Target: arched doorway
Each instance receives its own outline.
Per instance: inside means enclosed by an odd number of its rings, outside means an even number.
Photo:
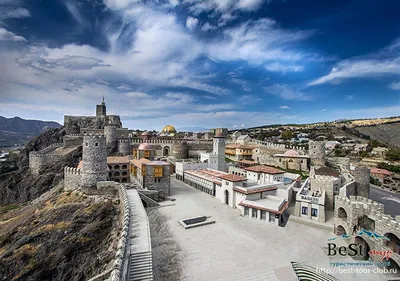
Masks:
[[[397,276],[398,274],[400,277],[400,267],[398,263],[391,258],[390,257],[388,261],[386,261],[390,264],[389,265],[385,267],[393,272],[397,272]]]
[[[169,156],[170,150],[171,149],[167,146],[165,146],[163,150],[163,156]]]
[[[229,191],[227,190],[225,190],[225,204],[229,205]]]
[[[347,213],[345,209],[341,207],[339,207],[338,210],[338,218],[342,219],[343,221],[347,221]]]
[[[384,236],[390,239],[389,241],[385,241],[386,246],[395,253],[399,254],[399,250],[398,250],[400,247],[400,241],[399,237],[392,233],[386,233]]]
[[[364,260],[368,260],[369,259],[369,255],[370,247],[366,240],[360,236],[356,236],[355,239],[355,243],[362,246],[361,251],[359,258]]]
[[[339,235],[345,235],[347,234],[345,229],[342,225],[338,225],[336,228],[336,234]]]

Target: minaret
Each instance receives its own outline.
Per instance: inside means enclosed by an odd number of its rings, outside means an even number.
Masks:
[[[209,168],[225,172],[226,168],[225,159],[225,138],[224,129],[220,128],[216,128],[218,129],[215,129],[215,134],[213,140],[213,151],[210,155],[209,160]]]

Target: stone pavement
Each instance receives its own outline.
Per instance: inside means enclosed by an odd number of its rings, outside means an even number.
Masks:
[[[240,216],[238,210],[229,207],[210,195],[197,190],[181,182],[171,178],[171,197],[176,199],[175,205],[149,210],[149,216],[153,248],[154,275],[156,280],[226,280],[230,281],[249,280],[268,280],[291,281],[297,279],[290,268],[292,261],[305,263],[313,267],[331,269],[330,262],[357,262],[349,258],[338,257],[329,258],[326,254],[327,239],[336,236],[330,231],[311,227],[291,221],[283,228],[267,222]],[[178,222],[179,219],[203,215],[211,216],[217,223],[185,230]],[[373,274],[371,270],[370,274],[362,274],[362,279],[360,275],[355,273],[335,274],[340,280],[388,280],[384,275]],[[338,245],[347,245],[344,241],[338,239],[334,241]],[[352,268],[367,268],[366,266]]]

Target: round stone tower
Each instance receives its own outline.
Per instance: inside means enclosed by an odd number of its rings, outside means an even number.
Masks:
[[[309,141],[309,150],[310,162],[311,166],[325,166],[325,142],[323,141]]]
[[[352,173],[354,177],[355,181],[355,194],[353,195],[359,196],[366,197],[364,198],[369,198],[370,184],[370,170],[366,167],[360,166],[356,166],[353,172]]]
[[[186,142],[184,141],[174,141],[172,147],[172,156],[176,158],[177,159],[187,159],[188,157],[188,146]]]
[[[106,144],[108,148],[117,148],[117,141],[116,130],[116,126],[114,125],[105,125],[104,128],[104,132],[106,139]]]
[[[129,139],[119,139],[118,142],[118,153],[123,154],[121,155],[126,156],[132,154],[131,145],[131,140]]]
[[[86,134],[83,138],[83,144],[82,163],[83,163],[81,176],[82,182],[82,187],[95,187],[98,181],[107,181],[107,156],[106,137],[103,135],[90,135]]]

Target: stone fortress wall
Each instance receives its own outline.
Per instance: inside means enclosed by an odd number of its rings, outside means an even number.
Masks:
[[[305,152],[307,149],[303,146],[290,145],[273,143],[271,142],[261,141],[253,139],[251,139],[249,143],[249,145],[257,145],[264,148],[275,150],[283,151],[283,152],[287,150],[295,150],[299,152],[301,154],[305,154],[300,152]]]
[[[71,135],[67,135],[63,136],[63,146],[66,147],[77,146],[82,145],[83,137],[82,135],[78,134],[69,134]]]
[[[390,215],[384,214],[384,205],[375,201],[366,198],[361,196],[352,196],[348,197],[337,196],[334,217],[334,230],[337,235],[343,234],[352,235],[354,225],[359,225],[360,219],[366,217],[373,222],[371,230],[380,235],[395,235],[398,239],[400,236],[400,216],[396,216],[394,220]],[[365,236],[360,237],[367,243],[370,249],[381,251],[388,250],[388,248],[383,239],[376,239]],[[399,253],[393,253],[390,258],[400,266],[400,257]],[[359,236],[353,235],[351,239],[356,243],[361,240]]]
[[[29,154],[29,166],[32,172],[36,174],[38,174],[44,166],[52,165],[58,163],[62,162],[64,160],[64,156],[56,154],[49,154],[58,148],[63,147],[63,143],[55,143],[39,151],[31,151]]]
[[[74,190],[79,189],[79,188],[81,184],[81,178],[82,170],[78,168],[66,167],[64,169],[64,190]]]

